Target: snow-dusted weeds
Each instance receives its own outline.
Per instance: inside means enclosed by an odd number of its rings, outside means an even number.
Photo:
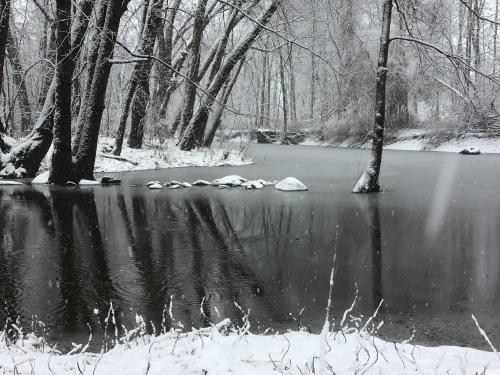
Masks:
[[[12,344],[4,337],[0,336],[0,374],[29,374],[42,375],[65,374],[119,374],[123,375],[134,374],[261,374],[312,374],[317,373],[362,374],[500,374],[500,359],[497,353],[457,347],[438,347],[432,348],[405,343],[397,344],[384,341],[359,330],[329,334],[324,336],[326,352],[323,360],[319,361],[321,341],[321,336],[298,331],[272,335],[255,335],[243,330],[231,330],[227,334],[223,328],[227,326],[227,320],[210,328],[185,333],[174,331],[156,337],[143,336],[119,345],[108,352],[100,354],[86,353],[85,348],[76,346],[72,354],[62,354],[31,336]]]
[[[156,147],[150,147],[146,146],[142,149],[134,149],[124,146],[119,157],[115,157],[112,153],[106,152],[111,149],[113,142],[112,138],[100,137],[95,166],[95,172],[122,172],[142,170],[161,169],[180,167],[224,166],[228,165],[235,166],[247,165],[254,162],[245,156],[240,152],[236,150],[212,149],[194,150],[189,152],[181,150],[172,142]]]

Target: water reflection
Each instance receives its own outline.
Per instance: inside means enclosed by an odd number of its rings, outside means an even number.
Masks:
[[[296,328],[297,315],[303,308],[302,323],[317,331],[323,323],[333,251],[337,248],[337,272],[335,276],[334,315],[337,322],[352,301],[359,287],[359,302],[353,314],[371,314],[384,299],[381,319],[387,321],[381,334],[391,338],[408,337],[414,325],[421,342],[483,345],[473,326],[467,326],[470,314],[480,302],[483,308],[478,314],[494,340],[500,333],[493,321],[486,318],[498,309],[499,279],[493,271],[499,266],[496,205],[480,216],[486,219],[475,221],[470,209],[450,205],[449,220],[442,223],[439,235],[434,241],[419,241],[426,227],[428,207],[390,206],[383,196],[351,196],[347,199],[326,201],[320,197],[303,199],[296,195],[278,194],[271,190],[253,193],[195,189],[174,195],[167,192],[152,193],[144,189],[125,186],[105,189],[61,189],[6,188],[0,191],[0,278],[1,320],[21,318],[22,325],[28,326],[34,316],[47,324],[51,335],[68,347],[72,341],[85,342],[90,328],[94,335],[94,347],[101,345],[103,328],[112,301],[118,328],[135,326],[135,314],[143,315],[150,331],[168,329],[179,322],[186,327],[207,325],[224,317],[239,321],[243,314],[234,302],[245,310],[249,309],[254,330]],[[173,302],[173,323],[168,313],[168,305]]]

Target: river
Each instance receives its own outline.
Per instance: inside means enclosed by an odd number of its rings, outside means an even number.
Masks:
[[[382,178],[383,193],[370,195],[354,195],[349,192],[367,160],[367,151],[359,150],[304,146],[252,145],[250,152],[256,163],[246,167],[190,168],[135,172],[122,175],[122,186],[96,187],[0,186],[0,320],[17,319],[27,332],[36,320],[35,331],[69,349],[71,342],[85,343],[91,330],[95,349],[102,344],[104,325],[113,336],[112,317],[106,322],[112,300],[117,328],[136,326],[136,313],[144,317],[149,331],[178,327],[205,326],[226,316],[239,323],[246,312],[255,332],[303,327],[317,333],[324,321],[334,251],[336,258],[332,313],[337,323],[358,296],[352,316],[370,316],[381,303],[377,322],[384,321],[378,336],[401,341],[414,335],[414,342],[432,345],[457,345],[487,348],[470,315],[474,314],[493,342],[500,343],[500,193],[499,155],[470,157],[443,153],[385,151]],[[204,187],[176,190],[149,191],[145,185],[147,181],[212,179],[231,174],[273,180],[293,175],[309,186],[309,192],[283,193],[270,187],[257,191]]]

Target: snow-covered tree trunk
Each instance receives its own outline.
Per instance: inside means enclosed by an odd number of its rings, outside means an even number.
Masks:
[[[245,61],[245,57],[243,57],[240,62],[237,69],[224,85],[221,97],[216,110],[214,112],[213,117],[212,124],[204,141],[204,147],[210,147],[215,137],[215,135],[220,126],[222,122],[222,116],[229,98],[243,66]]]
[[[122,148],[126,125],[128,119],[131,106],[132,105],[132,111],[131,132],[129,138],[129,146],[139,148],[142,143],[142,126],[140,123],[143,116],[138,116],[143,104],[138,101],[145,100],[144,91],[147,90],[149,96],[149,87],[148,82],[151,69],[151,61],[143,61],[135,64],[127,86],[127,91],[122,105],[121,112],[113,153],[115,155],[120,155]],[[144,26],[138,52],[143,55],[152,55],[159,22],[159,8],[162,2],[158,0],[145,0],[143,6],[148,10],[146,16],[142,20],[147,23]]]
[[[216,97],[236,65],[251,47],[262,31],[265,26],[276,11],[282,0],[272,0],[271,2],[263,12],[256,23],[254,23],[253,27],[234,48],[228,56],[226,60],[217,73],[208,89],[208,93],[203,98],[200,107],[190,122],[180,143],[181,149],[187,151],[203,145],[203,139],[210,112]]]
[[[23,67],[20,60],[18,44],[17,40],[11,29],[9,27],[7,44],[6,48],[8,57],[13,70],[12,76],[16,89],[16,99],[18,103],[21,114],[21,126],[20,131],[25,132],[28,130],[31,123],[31,107],[24,77],[23,78],[24,72]]]
[[[205,13],[208,0],[199,0],[194,15],[194,20],[193,33],[189,61],[189,70],[187,75],[187,79],[185,84],[184,95],[180,120],[180,130],[182,135],[193,114],[196,95],[199,72],[201,44],[203,35],[203,31],[205,27]]]
[[[75,64],[70,57],[71,51],[71,3],[65,0],[57,0],[56,5],[57,29],[56,33],[57,37],[55,89],[54,108],[54,131],[53,146],[54,150],[52,155],[49,182],[59,184],[64,184],[72,179],[71,138],[71,99],[72,87],[71,83]]]
[[[85,118],[77,125],[81,128],[79,142],[76,146],[75,158],[75,173],[77,179],[93,179],[93,173],[96,155],[99,132],[104,107],[104,103],[107,86],[111,68],[109,61],[112,58],[118,30],[121,18],[127,7],[129,0],[102,0],[107,2],[107,7],[105,21],[102,31],[91,84],[86,90],[90,90],[87,97]]]
[[[10,12],[10,0],[0,0],[0,90],[3,86],[3,77],[4,65],[6,53],[6,48],[8,37],[9,28]],[[0,131],[4,132],[4,126],[0,121]]]
[[[128,146],[132,148],[141,148],[143,140],[146,111],[150,99],[149,82],[152,66],[152,60],[150,59],[147,61],[139,63],[139,71],[137,77],[139,81],[132,103],[131,120],[131,128],[128,142]],[[143,40],[140,53],[146,55],[152,55],[158,30],[160,25],[161,9],[162,0],[151,0],[146,24],[143,31]]]
[[[390,36],[392,12],[393,5],[392,0],[385,0],[383,7],[382,32],[381,32],[376,81],[376,91],[375,118],[372,139],[372,146],[370,159],[366,170],[358,180],[353,189],[353,193],[367,193],[380,191],[379,176],[381,167],[384,136],[384,127],[386,99],[387,66],[390,43]]]

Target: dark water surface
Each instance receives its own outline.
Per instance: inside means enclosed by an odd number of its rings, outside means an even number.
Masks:
[[[160,329],[162,321],[169,327],[170,319],[163,313],[173,297],[173,317],[185,326],[202,326],[226,316],[236,321],[243,316],[233,302],[249,310],[254,330],[296,328],[299,311],[304,310],[298,322],[314,331],[320,330],[324,317],[333,251],[337,249],[334,308],[337,319],[350,306],[359,288],[359,302],[353,314],[369,315],[384,300],[381,317],[385,322],[380,335],[390,339],[406,339],[414,332],[418,343],[485,346],[470,316],[474,313],[494,343],[500,346],[500,173],[500,156],[467,157],[452,154],[385,151],[382,183],[386,191],[377,195],[352,195],[350,191],[367,158],[366,151],[300,146],[253,145],[251,154],[258,164],[237,168],[197,168],[139,172],[122,176],[123,186],[74,188],[0,186],[0,320],[19,317],[23,326],[28,328],[33,319],[43,321],[50,338],[60,340],[63,347],[72,342],[86,342],[90,326],[95,346],[101,344],[103,327],[112,300],[118,326],[134,327],[136,312]],[[257,191],[203,187],[179,190],[149,191],[144,184],[151,179],[191,181],[201,178],[209,180],[233,173],[249,178],[280,179],[287,176],[297,177],[311,189],[305,193],[282,193],[270,187]],[[200,312],[201,300],[206,319]]]

